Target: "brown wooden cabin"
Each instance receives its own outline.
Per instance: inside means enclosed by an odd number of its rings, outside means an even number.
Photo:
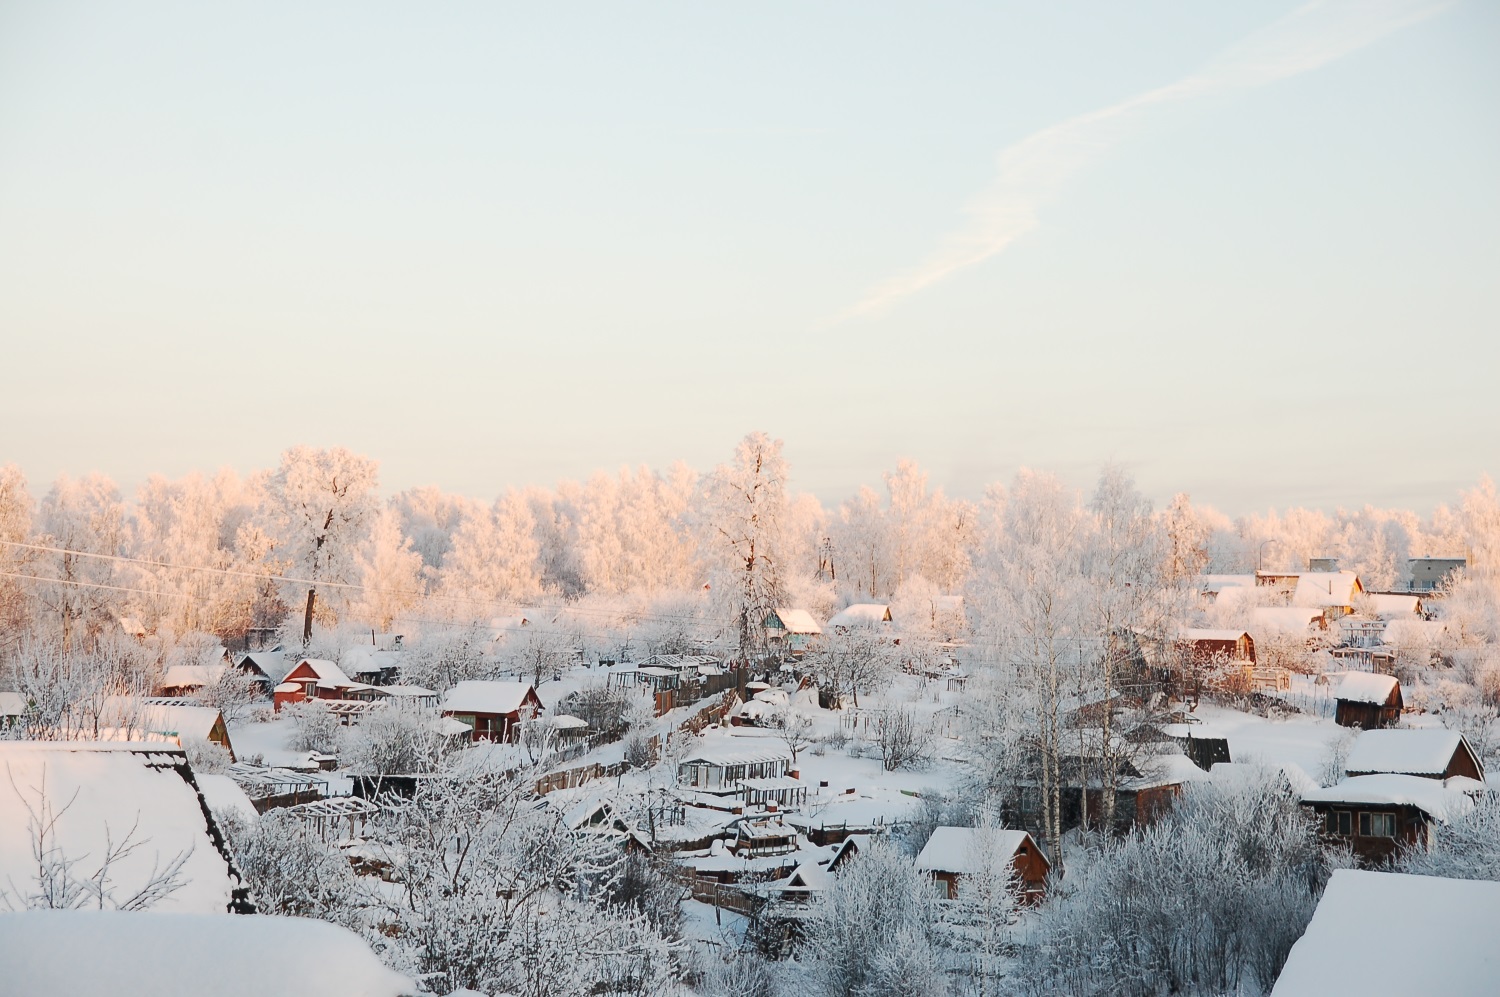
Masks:
[[[538,716],[544,707],[530,683],[482,681],[464,681],[452,687],[445,696],[442,707],[442,715],[452,717],[472,727],[471,741],[507,741],[516,739],[522,721]]]
[[[1404,705],[1399,681],[1393,676],[1365,673],[1351,673],[1345,677],[1335,692],[1336,704],[1336,723],[1342,726],[1372,730],[1393,725],[1398,722]]]
[[[1386,863],[1404,849],[1430,847],[1433,824],[1446,818],[1450,808],[1462,794],[1435,780],[1410,775],[1380,774],[1349,778],[1334,786],[1310,791],[1303,796],[1302,804],[1318,816],[1326,842],[1347,846],[1366,866]]]
[[[374,687],[350,680],[335,662],[320,659],[304,658],[283,679],[274,691],[275,710],[279,711],[284,705],[314,699],[337,701],[348,700],[375,700],[379,695]]]
[[[1217,629],[1184,629],[1179,632],[1177,643],[1178,653],[1195,666],[1211,665],[1220,662],[1256,662],[1255,642],[1248,632],[1241,630]]]
[[[1008,860],[1014,876],[1014,890],[1019,901],[1029,904],[1037,903],[1044,899],[1050,863],[1031,835],[1023,830],[996,829],[990,830],[947,826],[937,828],[915,860],[916,869],[932,874],[940,899],[953,900],[958,898],[962,879],[978,870],[986,858],[975,854],[976,849],[985,846],[985,836],[989,835],[997,857]]]

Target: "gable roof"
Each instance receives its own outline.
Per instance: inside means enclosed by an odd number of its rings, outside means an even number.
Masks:
[[[1500,974],[1500,950],[1494,943],[1494,925],[1500,922],[1500,883],[1355,870],[1336,870],[1331,878],[1303,937],[1294,944],[1271,997],[1326,997],[1330,994],[1441,994],[1447,997],[1480,997],[1494,993]]]
[[[1399,681],[1393,676],[1374,673],[1354,672],[1346,672],[1334,692],[1334,699],[1358,703],[1365,703],[1383,706],[1389,702],[1392,696],[1399,688]],[[1451,751],[1447,757],[1451,758]]]
[[[179,688],[202,687],[215,684],[228,672],[230,665],[220,663],[203,665],[176,665],[168,667],[164,672],[161,685],[165,688]]]
[[[318,688],[347,688],[357,685],[339,667],[336,663],[325,659],[304,658],[299,661],[287,675],[289,676],[305,666],[316,676]]]
[[[0,692],[0,717],[7,716],[19,717],[25,713],[27,705],[27,699],[18,692]]]
[[[1421,612],[1422,605],[1420,597],[1416,595],[1385,593],[1371,593],[1367,597],[1374,614],[1382,618],[1415,617]]]
[[[1293,605],[1311,607],[1331,607],[1352,606],[1355,596],[1364,591],[1356,573],[1348,570],[1342,570],[1337,572],[1303,572],[1297,574],[1297,583],[1291,600]]]
[[[944,826],[936,828],[915,860],[915,867],[921,871],[971,874],[983,868],[986,858],[981,851],[987,847],[991,848],[993,857],[1009,861],[1031,837],[1026,831],[1007,829],[995,829],[988,831],[978,828]],[[986,833],[993,836],[989,842],[985,841]]]
[[[519,711],[527,699],[528,693],[535,695],[530,683],[489,681],[463,681],[449,689],[443,699],[442,710],[446,712],[461,713],[509,714]]]
[[[111,696],[106,699],[101,714],[101,722],[113,729],[122,739],[135,739],[135,735],[154,735],[166,738],[207,740],[223,718],[220,710],[213,707],[147,700],[126,696]]]
[[[1234,642],[1243,637],[1249,637],[1248,632],[1241,629],[1182,628],[1178,633],[1178,639],[1182,641],[1194,642],[1203,641],[1221,641]]]
[[[1251,612],[1256,629],[1294,635],[1301,635],[1307,632],[1312,623],[1323,615],[1323,609],[1316,607],[1256,607]]]
[[[1388,773],[1435,776],[1444,774],[1460,745],[1467,750],[1468,746],[1461,733],[1440,728],[1392,729],[1366,731],[1360,735],[1348,757],[1345,768],[1349,775]]]
[[[179,856],[189,852],[181,867],[182,887],[156,903],[154,910],[220,914],[246,908],[245,894],[182,750],[158,745],[81,741],[73,742],[0,742],[0,770],[9,774],[0,784],[0,890],[12,889],[25,894],[36,890],[29,808],[38,809],[44,804],[57,818],[51,843],[65,858],[77,860],[75,875],[84,878],[96,873],[110,841],[118,845],[129,832],[140,847],[112,862],[108,871],[118,897],[129,897]]]
[[[822,633],[822,629],[808,611],[800,609],[784,608],[777,607],[772,611],[787,633],[805,635],[817,635]]]

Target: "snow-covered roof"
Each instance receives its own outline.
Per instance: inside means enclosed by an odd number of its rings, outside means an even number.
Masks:
[[[448,712],[461,713],[511,714],[519,711],[533,687],[528,682],[464,681],[450,688],[443,699],[442,709]]]
[[[198,688],[215,684],[222,678],[229,668],[227,664],[211,664],[209,665],[176,665],[168,667],[163,674],[162,686],[166,688]]]
[[[1155,757],[1137,766],[1144,773],[1139,777],[1123,781],[1120,788],[1135,791],[1208,780],[1211,776],[1183,754],[1167,754]]]
[[[304,658],[292,669],[295,671],[305,665],[312,671],[317,680],[320,687],[337,688],[346,688],[356,684],[334,662],[324,659]]]
[[[890,605],[861,603],[850,605],[835,615],[827,622],[830,627],[849,626],[871,626],[891,621]]]
[[[546,719],[547,724],[554,729],[564,730],[581,729],[587,728],[589,724],[587,720],[568,714],[560,714]]]
[[[698,763],[721,767],[762,763],[783,760],[790,762],[792,753],[783,745],[769,738],[729,738],[703,744],[690,748],[680,761],[682,765]]]
[[[1443,823],[1466,812],[1472,807],[1472,800],[1461,791],[1447,788],[1441,781],[1412,775],[1376,774],[1350,777],[1333,786],[1309,791],[1302,796],[1303,803],[1407,805],[1415,807]]]
[[[1366,731],[1360,735],[1348,757],[1345,767],[1347,774],[1392,773],[1432,776],[1438,776],[1444,773],[1463,740],[1460,732],[1437,728],[1391,729]]]
[[[1348,570],[1343,570],[1336,572],[1303,572],[1297,574],[1297,583],[1291,601],[1296,606],[1319,607],[1352,606],[1356,594],[1363,591],[1356,573]]]
[[[124,737],[131,733],[152,734],[170,738],[207,740],[217,724],[223,721],[221,712],[213,707],[190,705],[171,705],[124,696],[111,696],[106,699],[101,714],[101,721]]]
[[[1314,607],[1257,607],[1252,610],[1253,622],[1257,628],[1284,634],[1301,635],[1305,633],[1315,620],[1322,616],[1324,610]]]
[[[1277,773],[1286,781],[1292,793],[1300,798],[1307,793],[1318,789],[1319,785],[1302,767],[1294,763],[1283,763],[1272,765],[1255,762],[1221,762],[1213,765],[1210,774],[1212,781],[1223,786],[1240,787],[1256,784],[1267,772]]]
[[[1345,672],[1334,693],[1334,699],[1385,706],[1392,694],[1399,688],[1399,681],[1393,676],[1361,672]]]
[[[99,871],[110,840],[117,846],[129,835],[140,847],[110,864],[109,876],[122,900],[136,892],[181,855],[187,855],[180,872],[184,885],[155,905],[161,911],[226,914],[240,885],[218,845],[198,792],[188,780],[192,775],[181,749],[124,743],[122,742],[0,742],[0,770],[8,774],[0,783],[0,891],[13,890],[25,897],[37,890],[28,807],[39,812],[43,805],[56,817],[51,844],[63,858],[77,861],[72,876],[83,880]],[[0,957],[1,977],[13,985],[13,963]],[[6,931],[0,931],[0,944],[8,940]]]
[[[786,632],[793,634],[808,635],[817,635],[822,633],[822,629],[808,611],[800,609],[784,608],[777,608],[773,610]]]
[[[8,993],[86,997],[254,997],[273,991],[280,997],[396,997],[417,992],[414,982],[383,965],[366,943],[348,929],[320,920],[286,917],[82,910],[40,910],[0,914],[0,965],[4,966],[4,988]],[[268,960],[274,961],[274,980],[268,973]]]
[[[244,789],[229,775],[209,773],[196,773],[195,777],[204,799],[211,811],[217,814],[224,811],[233,812],[251,822],[258,820],[259,815]]]
[[[1206,574],[1198,576],[1199,588],[1204,591],[1221,591],[1227,588],[1255,588],[1256,580],[1254,574]]]
[[[344,649],[340,658],[340,668],[347,674],[367,674],[398,666],[402,660],[402,652],[394,649],[382,649],[373,645],[360,644]]]
[[[20,716],[25,712],[27,704],[25,697],[16,692],[0,692],[0,716]]]
[[[423,698],[436,698],[438,693],[434,690],[414,685],[396,685],[392,686],[376,686],[377,691],[387,696],[406,699]]]
[[[914,861],[915,867],[920,871],[968,874],[984,868],[989,860],[982,852],[987,847],[993,849],[993,857],[1009,860],[1030,837],[1025,831],[1008,829],[985,830],[977,828],[943,826],[936,829]]]
[[[1448,997],[1488,997],[1496,993],[1500,972],[1500,948],[1494,944],[1495,925],[1500,922],[1500,883],[1356,870],[1335,870],[1303,936],[1294,945],[1273,990],[1272,997],[1326,997],[1331,994],[1368,994],[1441,995]]]
[[[1418,614],[1421,604],[1420,597],[1416,595],[1373,593],[1367,596],[1374,614],[1383,618],[1414,617]]]
[[[1193,642],[1200,641],[1226,641],[1233,642],[1250,635],[1245,631],[1237,629],[1185,628],[1178,630],[1178,640]]]

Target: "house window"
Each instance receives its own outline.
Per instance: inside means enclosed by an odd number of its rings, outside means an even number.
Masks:
[[[1396,832],[1395,827],[1395,818],[1394,814],[1372,813],[1361,812],[1359,816],[1359,835],[1369,837],[1394,837]]]
[[[1352,816],[1350,812],[1344,811],[1331,811],[1327,814],[1326,823],[1326,830],[1329,835],[1350,835],[1352,831]]]

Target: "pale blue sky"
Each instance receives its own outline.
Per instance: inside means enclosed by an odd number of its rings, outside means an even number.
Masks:
[[[658,4],[76,3],[0,1],[0,460],[20,462],[39,492],[56,473],[104,470],[130,488],[148,473],[270,466],[288,444],[345,445],[380,459],[385,491],[426,483],[479,496],[633,463],[713,465],[751,428],[785,438],[798,485],[835,501],[909,455],[960,496],[1029,464],[1085,485],[1104,460],[1124,461],[1159,500],[1180,489],[1231,512],[1285,505],[1392,504],[1427,509],[1500,467],[1500,4],[1372,0],[1302,9],[1294,3]]]

